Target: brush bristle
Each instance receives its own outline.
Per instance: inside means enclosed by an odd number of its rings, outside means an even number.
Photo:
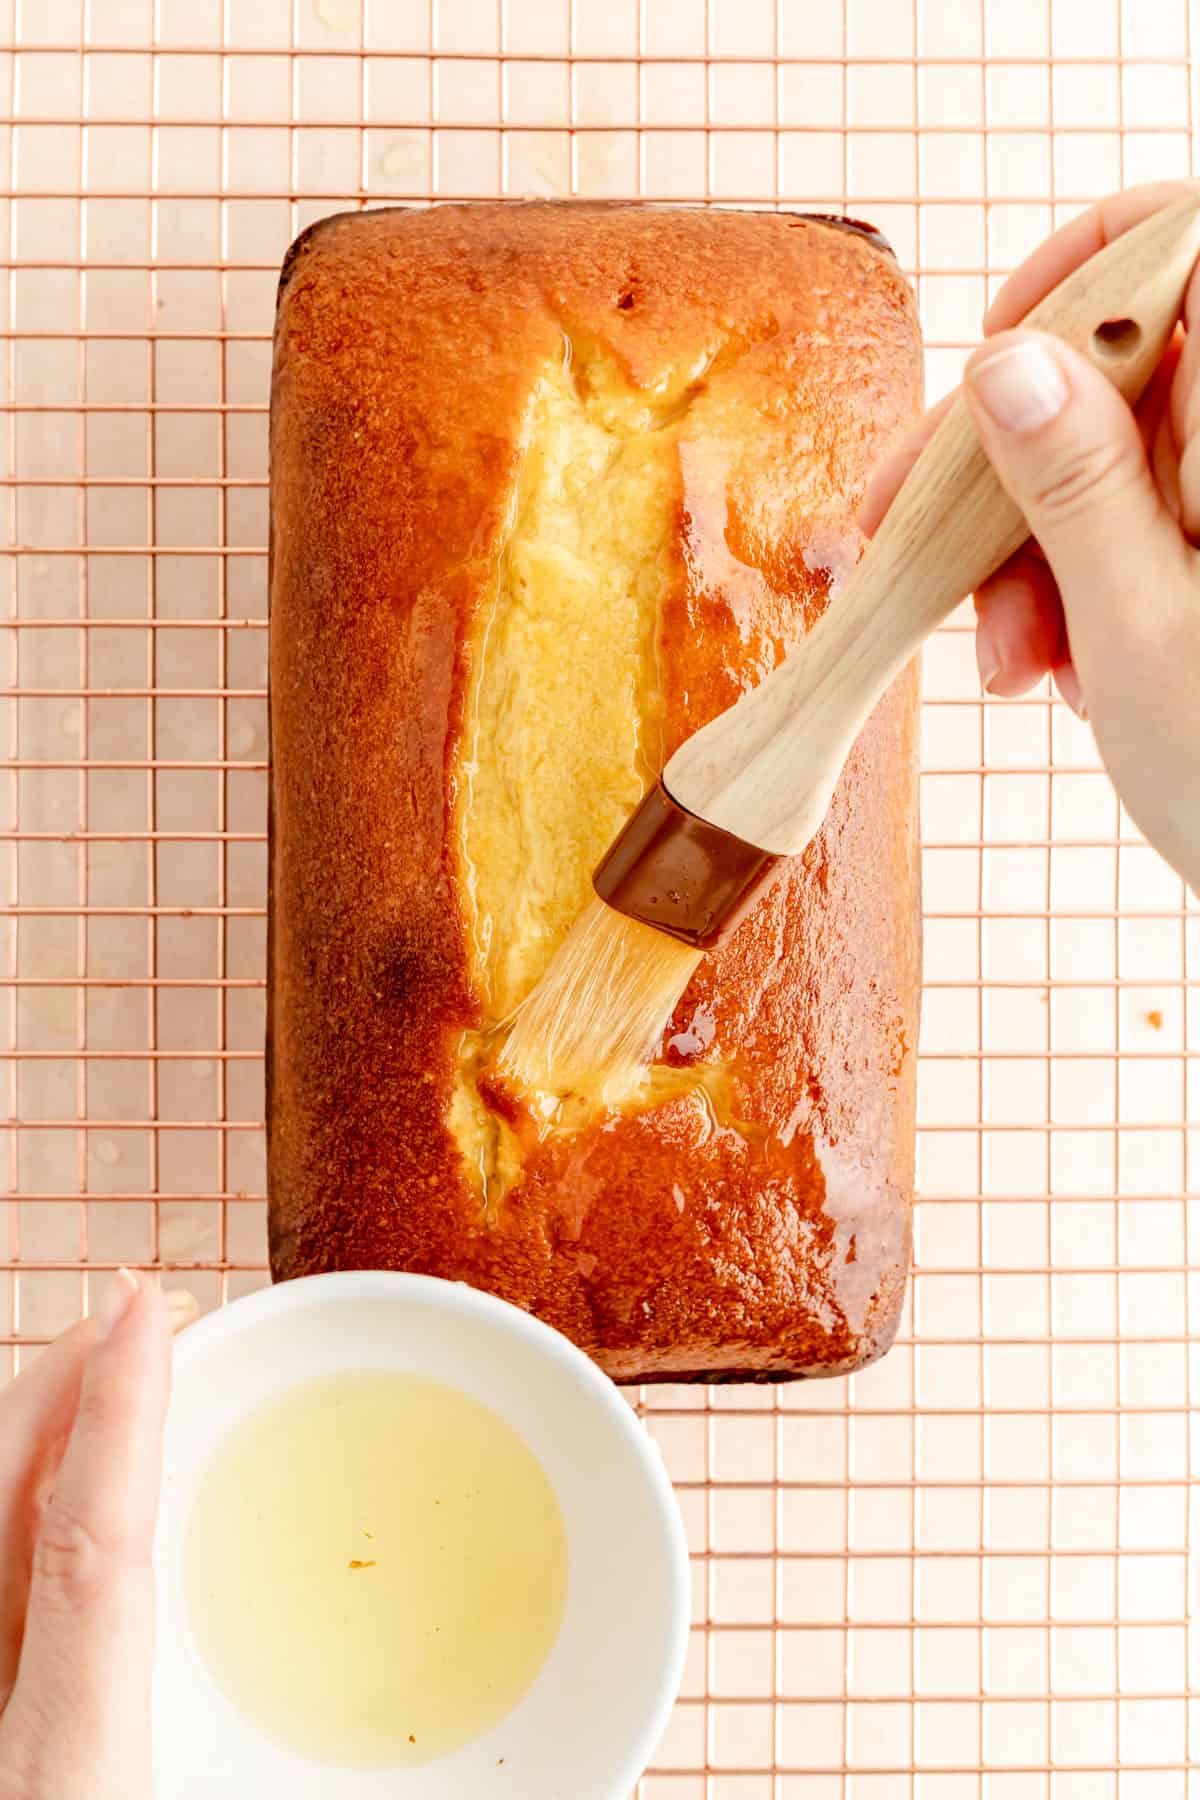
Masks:
[[[644,1080],[648,1063],[703,953],[618,912],[597,898],[583,911],[538,982],[515,1015],[514,1024],[497,1060],[497,1071],[535,1092],[589,1096],[604,1104],[618,1104]]]

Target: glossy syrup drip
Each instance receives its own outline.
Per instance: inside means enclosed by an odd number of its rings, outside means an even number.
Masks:
[[[895,257],[894,248],[884,234],[868,223],[845,216],[819,213],[803,213],[794,216],[802,220],[821,224],[863,237],[875,248]]]
[[[638,1110],[651,1110],[681,1099],[696,1101],[704,1116],[702,1139],[726,1138],[744,1145],[768,1173],[784,1176],[795,1174],[798,1150],[795,1123],[780,1130],[740,1117],[734,1100],[736,1068],[730,1063],[654,1063],[646,1072],[642,1088],[634,1099]],[[525,1092],[486,1064],[477,1074],[477,1090],[484,1105],[519,1145],[521,1164],[553,1138],[572,1139],[598,1123],[602,1132],[616,1124],[628,1110],[627,1105],[604,1106],[592,1097],[578,1094],[555,1095]],[[581,1153],[584,1158],[592,1152],[590,1142]]]

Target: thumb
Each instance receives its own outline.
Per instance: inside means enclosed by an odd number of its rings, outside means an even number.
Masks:
[[[18,1677],[3,1721],[5,1734],[34,1779],[35,1791],[73,1796],[139,1795],[149,1791],[149,1694],[153,1633],[152,1549],[160,1479],[162,1431],[169,1383],[170,1339],[167,1308],[158,1288],[123,1271],[84,1371],[77,1415],[37,1539]]]
[[[1102,676],[1117,654],[1145,647],[1147,581],[1161,560],[1173,569],[1179,560],[1181,538],[1154,482],[1134,415],[1118,391],[1083,356],[1055,338],[1035,332],[1011,331],[989,340],[968,361],[964,387],[975,430],[1002,484],[1021,509],[1058,582],[1066,614],[1072,654],[1093,715],[1096,696],[1089,691],[1089,674]]]

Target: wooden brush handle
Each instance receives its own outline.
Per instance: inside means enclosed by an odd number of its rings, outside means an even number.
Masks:
[[[756,688],[686,741],[667,764],[662,780],[669,794],[688,811],[765,850],[790,855],[802,850],[819,829],[852,744],[886,688],[961,599],[996,569],[1029,534],[1023,516],[1001,486],[977,441],[960,391],[897,495],[865,554],[834,602],[801,644]],[[1029,314],[1024,324],[1055,334],[1085,354],[1131,402],[1144,391],[1173,332],[1200,244],[1200,200],[1190,197],[1163,209],[1112,242],[1068,277]]]

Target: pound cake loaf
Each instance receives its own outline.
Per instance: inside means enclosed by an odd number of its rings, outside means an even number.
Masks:
[[[620,1380],[771,1379],[849,1371],[886,1349],[896,1329],[909,1257],[919,976],[915,674],[895,685],[858,741],[822,833],[694,976],[641,1089],[617,1110],[561,1095],[551,1124],[524,1130],[490,1106],[485,1074],[503,1026],[589,899],[593,867],[677,744],[774,667],[821,614],[862,549],[853,517],[871,467],[920,409],[921,357],[913,298],[884,242],[867,227],[781,214],[559,202],[340,214],[307,231],[289,253],[280,283],[271,408],[271,797],[268,1100],[271,1260],[276,1278],[351,1267],[392,1267],[468,1281],[542,1316]]]

